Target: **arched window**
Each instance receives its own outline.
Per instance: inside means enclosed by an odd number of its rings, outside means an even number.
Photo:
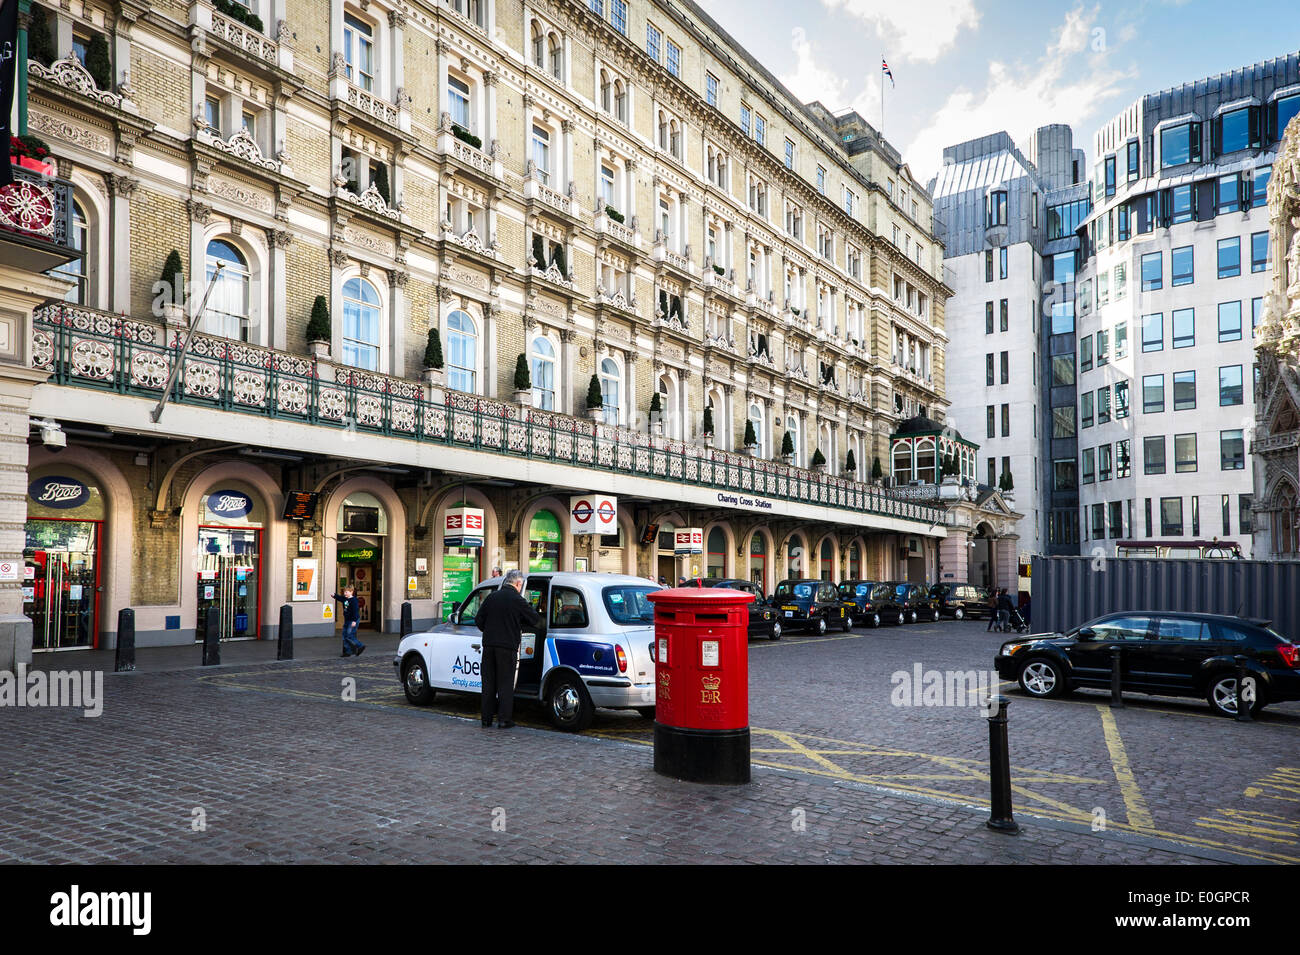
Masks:
[[[625,86],[621,80],[616,80],[614,84],[614,99],[615,101],[614,112],[615,117],[622,122],[627,122],[628,118],[627,105],[627,96]]]
[[[355,367],[375,371],[379,370],[379,350],[380,320],[379,297],[373,286],[366,280],[354,277],[344,284],[343,291],[344,306],[343,327],[343,363]]]
[[[533,339],[530,351],[530,358],[532,385],[532,406],[547,411],[555,410],[555,349],[547,338],[539,336]]]
[[[802,538],[798,533],[791,536],[787,542],[787,576],[793,578],[805,577],[807,573],[807,552]]]
[[[88,304],[86,275],[87,263],[84,257],[64,264],[51,270],[53,275],[74,283],[63,297],[65,302],[81,305]],[[74,200],[72,214],[68,237],[70,246],[79,252],[88,253],[88,227],[81,203]]]
[[[767,457],[764,429],[764,416],[761,406],[757,403],[750,403],[748,410],[748,422],[752,425],[756,442],[754,454],[760,458]]]
[[[937,483],[938,475],[934,438],[923,438],[917,442],[916,469],[916,479],[926,483]]]
[[[793,446],[793,456],[792,463],[797,466],[803,466],[802,445],[799,420],[796,416],[791,415],[787,418],[786,425],[786,430],[790,435]]]
[[[248,341],[250,297],[250,273],[246,259],[232,244],[223,240],[212,240],[207,246],[206,267],[207,280],[215,284],[205,312],[205,327],[212,334],[243,341]],[[217,277],[217,263],[221,263],[225,266]]]
[[[447,320],[448,370],[448,385],[452,389],[468,393],[476,393],[477,350],[478,338],[475,323],[466,312],[457,310],[450,313]]]
[[[658,120],[658,140],[660,149],[667,149],[669,140],[669,129],[667,115],[660,110]]]
[[[606,424],[615,425],[620,424],[620,414],[621,372],[617,362],[611,358],[606,358],[601,361],[600,372],[600,384],[602,396],[602,403],[603,419]]]
[[[834,546],[830,538],[824,538],[821,544],[819,558],[819,575],[822,580],[833,580],[835,572]]]
[[[1274,552],[1281,554],[1296,554],[1298,549],[1297,544],[1296,499],[1294,491],[1288,486],[1284,486],[1277,495],[1278,504],[1275,519],[1274,538],[1275,536]]]
[[[546,41],[545,35],[540,25],[537,21],[532,21],[531,26],[532,52],[533,61],[535,66],[545,68]]]
[[[707,540],[706,568],[707,576],[717,578],[725,577],[726,545],[726,537],[721,528],[716,527],[710,530]]]
[[[761,534],[756,532],[752,536],[750,542],[749,574],[750,578],[759,588],[762,593],[767,594],[766,581],[766,551],[765,540]]]
[[[667,376],[662,376],[659,380],[658,384],[661,406],[661,420],[664,424],[664,433],[674,438],[674,410],[672,404],[672,380]]]
[[[600,94],[601,108],[604,112],[609,113],[613,111],[613,104],[612,83],[608,72],[603,69],[600,72]]]
[[[562,42],[558,34],[552,33],[549,38],[549,42],[551,62],[551,72],[554,78],[563,82],[563,49]]]
[[[862,574],[860,550],[859,545],[855,542],[850,545],[848,562],[849,560],[848,573],[849,579],[860,579]]]
[[[892,472],[896,485],[904,485],[910,483],[912,479],[912,447],[907,441],[901,441],[895,445],[893,452],[893,465]]]

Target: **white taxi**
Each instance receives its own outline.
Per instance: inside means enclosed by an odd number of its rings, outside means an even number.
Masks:
[[[663,588],[640,577],[592,573],[530,573],[522,594],[545,619],[539,633],[523,633],[516,682],[516,698],[542,701],[552,724],[565,731],[580,731],[590,724],[596,708],[635,709],[648,719],[654,716],[655,669],[653,660],[654,614],[646,595]],[[475,616],[484,598],[502,584],[504,578],[493,578],[477,585],[446,622],[423,632],[410,633],[400,641],[393,662],[409,703],[428,706],[438,692],[481,694],[482,633],[475,624]]]

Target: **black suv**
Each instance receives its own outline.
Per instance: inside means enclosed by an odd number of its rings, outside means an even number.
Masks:
[[[1156,695],[1204,697],[1217,713],[1235,717],[1237,684],[1235,655],[1247,657],[1246,690],[1254,690],[1253,714],[1268,703],[1300,700],[1300,647],[1270,627],[1268,620],[1189,612],[1128,612],[1103,615],[1065,634],[1007,641],[994,659],[996,668],[1004,679],[1017,680],[1024,691],[1034,697],[1056,697],[1078,687],[1110,687],[1112,650],[1120,647],[1122,689]]]
[[[930,596],[937,602],[940,613],[958,620],[990,615],[988,592],[983,588],[967,583],[945,583],[934,584],[930,591]]]
[[[901,617],[907,622],[915,623],[919,620],[936,621],[941,617],[937,602],[932,599],[926,585],[907,582],[889,582],[895,590],[895,600],[900,606]]]
[[[744,579],[728,578],[696,578],[692,585],[739,590],[754,595],[755,599],[748,606],[749,617],[748,634],[749,639],[759,638],[773,640],[781,639],[783,628],[778,612],[773,610],[755,584]]]
[[[852,619],[833,582],[816,579],[787,579],[779,583],[772,599],[773,609],[779,614],[785,628],[811,631],[819,635],[826,633],[830,626],[838,626],[847,632],[852,625]]]
[[[895,588],[888,584],[862,580],[849,580],[839,583],[840,596],[852,618],[851,624],[863,623],[871,627],[878,627],[884,622],[902,623],[899,613],[902,609],[896,598]]]

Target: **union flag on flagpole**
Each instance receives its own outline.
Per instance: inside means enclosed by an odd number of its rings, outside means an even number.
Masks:
[[[895,83],[890,69],[884,57],[882,55],[882,63],[881,65],[882,73],[890,79],[891,87],[894,87]]]

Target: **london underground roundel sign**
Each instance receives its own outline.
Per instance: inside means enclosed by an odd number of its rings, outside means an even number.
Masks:
[[[592,508],[590,502],[585,499],[580,499],[572,509],[572,513],[575,520],[584,525],[589,521],[592,515]]]

